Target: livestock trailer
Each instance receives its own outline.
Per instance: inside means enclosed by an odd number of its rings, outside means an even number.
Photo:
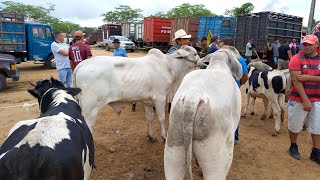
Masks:
[[[171,34],[170,39],[171,41],[174,37],[174,34],[177,30],[182,29],[183,29],[187,32],[186,33],[191,35],[191,40],[190,38],[191,45],[195,47],[197,43],[198,33],[199,18],[191,17],[182,17],[178,18],[173,18],[171,25]]]
[[[203,16],[199,17],[198,33],[197,40],[199,44],[202,37],[207,37],[208,35],[209,30],[213,33],[211,34],[217,35],[219,38],[220,39],[227,37],[229,37],[233,39],[235,34],[236,20],[236,18],[235,17],[215,16]]]
[[[102,25],[102,35],[103,39],[107,39],[110,37],[108,36],[115,35],[121,36],[122,34],[122,25],[120,24],[104,24],[106,25]]]
[[[143,35],[144,47],[148,49],[155,48],[157,48],[165,52],[170,48],[169,43],[171,42],[170,35],[172,30],[171,27],[172,19],[170,18],[163,18],[151,17],[147,17],[145,18],[144,19],[144,31]]]
[[[235,46],[242,54],[245,53],[245,46],[249,39],[253,39],[253,43],[257,52],[261,56],[267,48],[267,43],[271,43],[275,41],[275,38],[277,38],[281,41],[286,40],[290,41],[291,39],[295,38],[298,44],[300,44],[301,38],[302,27],[303,17],[294,16],[280,13],[265,11],[267,12],[251,13],[253,14],[238,16],[237,18],[236,31],[235,42]]]
[[[125,36],[132,40],[138,47],[142,47],[143,37],[144,31],[144,27],[143,20],[142,22],[128,23],[126,23],[122,24],[122,36]]]

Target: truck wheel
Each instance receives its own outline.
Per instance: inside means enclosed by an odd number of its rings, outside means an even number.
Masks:
[[[132,49],[130,50],[132,54],[135,50],[133,49]]]
[[[110,51],[110,49],[108,45],[106,45],[106,51]]]
[[[45,66],[51,69],[55,69],[56,67],[56,62],[53,55],[50,55],[46,61],[45,64]]]
[[[0,91],[1,91],[5,90],[7,85],[6,82],[6,77],[2,74],[0,74]]]

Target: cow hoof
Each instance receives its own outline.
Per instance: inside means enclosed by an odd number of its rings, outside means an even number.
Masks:
[[[271,135],[275,137],[276,135],[277,137],[279,133],[280,135],[280,131],[273,131],[275,132]]]
[[[266,116],[262,116],[261,119],[261,120],[265,120],[266,118]]]
[[[161,137],[164,143],[166,143],[166,138],[165,137]]]
[[[154,143],[158,141],[157,139],[151,136],[148,136],[148,140],[150,143]]]
[[[254,112],[251,112],[251,115],[254,115]]]
[[[273,115],[271,116],[270,114],[269,118],[272,119],[273,119],[274,116]]]

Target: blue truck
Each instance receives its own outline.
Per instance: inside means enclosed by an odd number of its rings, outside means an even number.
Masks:
[[[0,12],[0,53],[13,55],[17,64],[31,60],[35,61],[35,63],[41,63],[50,68],[55,68],[55,62],[54,57],[51,51],[51,43],[54,41],[53,30],[51,26],[47,24],[38,23],[34,22],[26,22],[25,18],[22,14],[5,12]]]
[[[236,30],[236,19],[235,17],[215,16],[201,16],[199,17],[198,34],[198,38],[197,36],[198,44],[199,44],[202,37],[207,37],[210,29],[211,33],[212,31],[212,34],[217,35],[220,40],[227,37],[234,39],[235,34]]]

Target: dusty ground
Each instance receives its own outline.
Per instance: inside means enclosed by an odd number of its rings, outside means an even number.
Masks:
[[[96,126],[94,130],[96,169],[93,170],[92,179],[97,180],[156,179],[164,179],[163,162],[163,152],[164,144],[160,141],[152,144],[147,141],[146,134],[146,122],[142,104],[138,103],[137,108],[137,112],[131,112],[129,106],[119,116],[114,110],[109,107],[103,108],[99,114]],[[259,119],[262,113],[262,103],[259,99],[256,104],[256,115],[249,115],[245,118],[241,118],[240,127],[240,142],[235,147],[233,164],[228,176],[229,180],[248,179],[298,179],[313,180],[320,179],[320,166],[309,160],[311,145],[310,137],[307,132],[302,132],[299,137],[300,152],[302,156],[302,161],[293,160],[288,154],[288,148],[289,144],[286,119],[280,135],[277,137],[271,137],[274,125],[274,121],[270,119],[263,121]],[[28,94],[27,89],[32,87],[28,84],[28,80],[34,82],[40,79],[49,78],[50,76],[57,77],[57,71],[45,69],[42,65],[35,65],[31,62],[19,65],[21,72],[21,80],[17,82],[8,81],[8,89],[0,94],[0,145],[4,141],[9,129],[20,120],[36,118],[39,114],[37,105],[28,110],[18,107],[9,107],[36,102],[34,98]],[[202,179],[198,174],[200,169],[194,163],[193,170],[195,180]],[[160,140],[158,121],[155,118],[154,123],[155,136]],[[93,50],[93,55],[111,55],[111,53],[103,50]],[[143,55],[143,53],[129,53],[129,57],[138,57]],[[168,114],[166,123],[168,124]]]

